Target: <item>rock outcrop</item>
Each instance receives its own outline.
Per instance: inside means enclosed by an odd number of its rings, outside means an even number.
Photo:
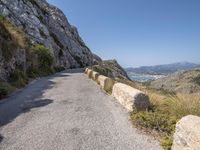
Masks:
[[[174,139],[173,143],[172,150],[199,150],[200,148],[200,117],[189,115],[184,117],[177,123],[176,127],[176,131],[174,135]]]
[[[56,7],[49,4],[44,0],[0,0],[0,15],[5,17],[7,19],[18,28],[22,30],[26,35],[31,44],[41,44],[48,48],[54,60],[54,66],[69,68],[82,67],[92,65],[96,63],[101,60],[98,56],[94,55],[90,50],[85,44],[79,35],[77,29],[69,23],[67,19],[61,10]],[[8,76],[10,72],[14,70],[16,66],[21,66],[26,67],[26,49],[21,47],[17,47],[16,50],[17,51],[10,60],[5,66],[5,59],[2,55],[3,48],[1,46],[0,53],[0,79],[4,79]]]
[[[105,60],[100,62],[99,61],[98,65],[96,65],[92,66],[92,70],[93,70],[101,74],[102,75],[115,79],[119,78],[120,79],[128,79],[129,81],[129,78],[127,74],[124,69],[120,66],[116,60]]]

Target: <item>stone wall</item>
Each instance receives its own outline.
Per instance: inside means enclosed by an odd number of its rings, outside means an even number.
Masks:
[[[85,71],[85,72],[89,78],[93,79],[95,81],[100,85],[102,89],[111,94],[115,99],[119,101],[119,103],[129,111],[144,111],[148,108],[150,104],[148,96],[141,91],[140,91],[129,86],[121,83],[118,83],[112,80],[111,78],[101,75],[98,73],[90,69],[86,68]]]

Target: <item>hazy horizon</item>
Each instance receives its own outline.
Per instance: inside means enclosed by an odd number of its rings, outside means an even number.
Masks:
[[[181,62],[185,61],[200,64],[200,43],[199,45],[200,37],[200,0],[194,0],[190,1],[184,0],[175,0],[164,1],[156,0],[152,1],[142,0],[112,0],[108,1],[104,0],[100,1],[87,0],[83,1],[73,0],[46,0],[61,9],[65,14],[71,24],[77,27],[81,36],[89,48],[103,59],[115,59],[124,67],[130,67],[147,66],[164,64],[168,64],[176,62]]]
[[[161,64],[149,65],[136,66],[132,66],[124,67],[125,68],[133,68],[146,67],[153,66],[166,65],[174,64],[179,63],[192,63],[198,65],[200,65],[200,63],[191,62],[187,61],[183,61],[179,62],[174,62]]]

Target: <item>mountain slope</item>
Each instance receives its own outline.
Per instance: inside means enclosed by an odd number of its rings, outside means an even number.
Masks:
[[[24,33],[29,41],[26,46],[21,46],[16,48],[16,53],[12,55],[10,59],[6,61],[6,58],[1,54],[6,50],[1,47],[0,52],[0,79],[5,80],[17,67],[24,71],[31,65],[27,63],[27,49],[34,45],[43,45],[47,49],[48,49],[53,59],[53,66],[58,67],[73,68],[78,67],[82,67],[95,64],[96,62],[100,61],[100,58],[93,54],[90,50],[85,44],[79,35],[77,30],[75,26],[70,25],[67,19],[61,10],[49,4],[44,0],[0,0],[0,15],[4,17],[12,24],[16,27],[16,31],[11,31],[17,33],[18,29]],[[10,41],[15,40],[15,39],[11,38]],[[11,51],[15,51],[14,49]],[[2,25],[1,28],[2,31]]]
[[[92,66],[92,68],[93,70],[98,72],[103,75],[107,76],[114,79],[118,78],[121,79],[128,79],[129,81],[129,78],[125,70],[120,66],[116,60],[105,60],[101,62],[97,65]]]
[[[186,70],[198,67],[199,65],[193,63],[185,62],[181,62],[177,63],[163,65],[149,66],[144,66],[137,68],[127,68],[126,70],[127,72],[131,72],[141,74],[150,74],[154,75],[161,74],[165,75],[169,74],[174,73],[177,71],[182,70]]]
[[[175,92],[190,93],[196,92],[200,90],[200,69],[192,69],[192,70],[177,72],[173,74],[168,76],[169,77],[162,78],[151,82],[151,87],[158,89],[162,89]]]

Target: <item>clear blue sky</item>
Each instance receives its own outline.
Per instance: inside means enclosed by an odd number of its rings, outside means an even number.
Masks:
[[[121,65],[125,67],[131,66],[135,67],[136,66],[162,64],[185,61],[200,63],[200,0],[48,0],[48,2],[60,8],[66,15],[70,23],[77,27],[82,38],[90,49],[104,59],[110,59],[114,58],[118,60]]]

